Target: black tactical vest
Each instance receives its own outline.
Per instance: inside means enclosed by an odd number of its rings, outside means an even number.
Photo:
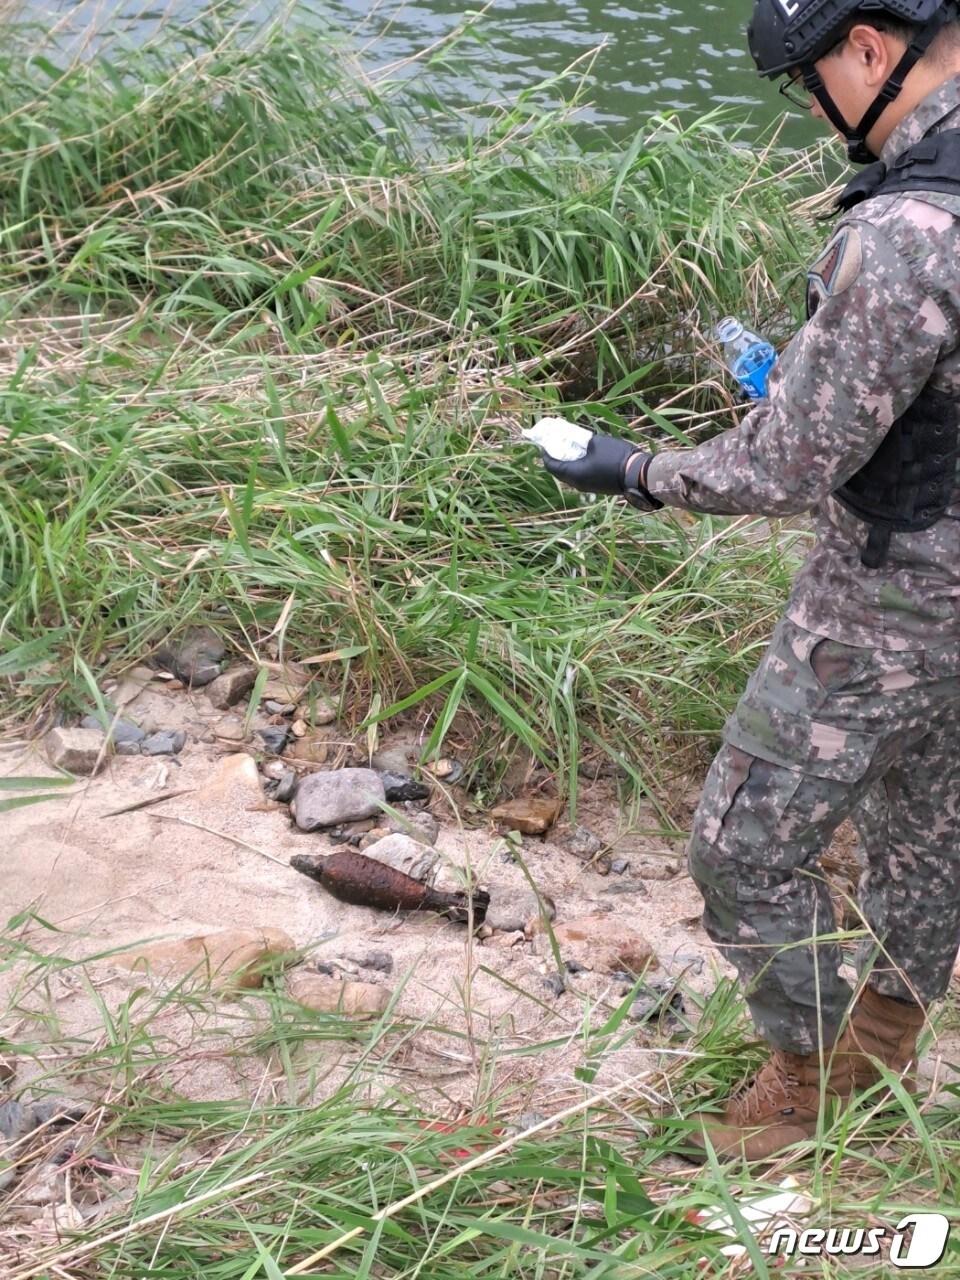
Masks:
[[[860,559],[867,568],[879,568],[887,558],[891,535],[895,532],[913,532],[928,529],[944,516],[956,483],[958,451],[960,447],[960,400],[927,386],[899,419],[894,422],[878,449],[866,464],[833,494],[847,509],[869,525],[869,534]],[[837,201],[837,208],[845,211],[868,197],[911,191],[934,191],[960,195],[960,130],[951,130],[926,138],[904,151],[888,169],[881,161],[871,165],[850,182]]]

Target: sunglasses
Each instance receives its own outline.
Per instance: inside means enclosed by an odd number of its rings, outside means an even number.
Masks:
[[[787,77],[778,84],[778,92],[793,105],[805,111],[809,110],[813,106],[814,97],[805,87],[800,78]]]

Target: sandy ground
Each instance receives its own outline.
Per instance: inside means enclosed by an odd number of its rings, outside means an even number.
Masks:
[[[178,758],[115,757],[96,778],[81,781],[70,796],[14,811],[4,817],[5,842],[12,855],[0,886],[0,914],[7,920],[28,906],[58,933],[31,922],[20,934],[40,951],[83,959],[147,938],[187,936],[227,928],[271,926],[285,930],[312,961],[337,961],[362,980],[386,983],[397,994],[394,1013],[417,1034],[384,1036],[370,1055],[348,1041],[320,1041],[304,1046],[298,1058],[302,1086],[329,1093],[351,1072],[361,1072],[372,1093],[401,1086],[427,1110],[444,1114],[508,1099],[510,1109],[559,1107],[583,1091],[573,1071],[585,1061],[584,1015],[595,1027],[621,1002],[624,983],[601,971],[577,974],[568,992],[556,997],[544,981],[555,968],[543,942],[512,933],[481,939],[432,914],[398,915],[342,904],[285,865],[292,853],[331,851],[326,836],[298,832],[285,806],[267,802],[256,788],[232,782],[222,735],[237,731],[238,715],[214,711],[202,692],[171,691],[156,681],[124,713],[146,726],[184,727],[192,739]],[[679,977],[693,990],[710,990],[720,966],[698,924],[699,895],[685,874],[642,881],[636,873],[665,876],[677,866],[680,847],[627,834],[617,838],[619,813],[610,783],[591,783],[578,817],[632,863],[627,874],[602,876],[548,838],[525,837],[521,854],[541,891],[557,903],[557,923],[599,910],[644,936],[660,960],[659,977]],[[193,1098],[289,1096],[290,1080],[275,1055],[230,1053],[268,1019],[265,1002],[254,996],[242,1000],[208,999],[202,1012],[163,1007],[151,1018],[151,1033],[180,1048],[179,1063],[165,1067],[166,1081]],[[0,999],[20,1012],[0,1033],[13,1040],[68,1036],[79,1046],[95,1044],[104,1031],[99,999],[115,1012],[143,983],[102,960],[52,977],[26,995],[27,963],[0,974]],[[470,865],[482,884],[529,888],[492,827],[468,829],[439,791],[431,805],[440,821],[441,882],[453,883],[455,867]],[[608,1058],[597,1087],[652,1069],[670,1039],[650,1028]],[[50,772],[38,748],[23,744],[0,755],[0,773],[34,776]],[[354,960],[374,950],[390,952],[395,967],[389,976],[359,968]],[[172,788],[190,792],[114,818],[105,814]],[[39,1069],[22,1062],[21,1081]],[[548,1040],[559,1044],[532,1054],[531,1048]]]
[[[349,1074],[363,1078],[371,1096],[393,1088],[415,1096],[423,1110],[445,1115],[496,1103],[510,1111],[559,1109],[584,1091],[574,1072],[590,1055],[584,1027],[600,1025],[621,1002],[624,983],[601,971],[578,974],[559,998],[545,984],[554,967],[543,941],[505,933],[482,939],[431,914],[396,915],[340,903],[285,864],[293,853],[330,851],[326,836],[298,832],[285,806],[266,802],[256,786],[224,780],[239,715],[214,711],[203,693],[170,689],[155,680],[124,713],[144,725],[187,729],[191,740],[178,758],[113,758],[97,778],[81,781],[71,795],[4,815],[7,871],[0,882],[0,915],[7,920],[29,906],[40,919],[10,932],[40,951],[82,959],[147,938],[180,937],[227,928],[271,926],[285,930],[306,953],[305,963],[337,961],[361,980],[386,983],[397,996],[393,1012],[402,1030],[382,1035],[371,1052],[346,1039],[318,1039],[299,1045],[295,1077],[267,1038],[262,1052],[233,1052],[270,1025],[268,1003],[254,995],[240,1000],[209,996],[189,1009],[138,996],[138,1014],[164,1048],[163,1082],[193,1099],[303,1097],[333,1091]],[[550,839],[525,837],[521,853],[540,890],[555,899],[558,923],[597,911],[649,941],[660,962],[659,977],[680,978],[692,993],[708,992],[725,969],[699,925],[700,897],[679,864],[680,846],[617,831],[621,820],[611,784],[600,781],[587,787],[578,817],[632,864],[625,876],[600,876]],[[35,983],[27,960],[0,974],[0,1037],[62,1047],[21,1060],[20,1083],[103,1041],[106,1010],[123,1009],[144,983],[102,959]],[[528,889],[521,870],[506,858],[504,843],[490,827],[468,828],[439,791],[430,805],[441,822],[442,879],[452,882],[454,868],[470,865],[482,884]],[[635,1077],[663,1063],[663,1053],[685,1052],[686,1038],[643,1027],[605,1057],[596,1088],[623,1080],[628,1094],[644,1090]],[[37,746],[19,744],[0,755],[0,773],[28,776],[49,773]],[[374,950],[390,952],[395,966],[389,976],[359,968],[355,960]],[[172,788],[189,793],[112,818],[109,812]],[[83,1092],[84,1079],[70,1083],[71,1092]]]

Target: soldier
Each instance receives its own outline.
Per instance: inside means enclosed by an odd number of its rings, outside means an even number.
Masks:
[[[755,1161],[815,1135],[819,1113],[879,1079],[876,1062],[901,1073],[911,1068],[926,1008],[946,991],[960,939],[960,499],[956,477],[960,412],[960,22],[956,0],[756,0],[749,45],[762,77],[786,76],[782,86],[845,138],[852,161],[871,164],[843,191],[838,229],[808,272],[808,320],[783,352],[764,398],[735,428],[695,448],[649,454],[622,440],[596,435],[581,462],[544,461],[555,476],[583,492],[621,494],[642,512],[668,505],[703,513],[787,515],[813,511],[816,538],[763,658],[727,725],[694,821],[688,864],[705,900],[704,928],[738,969],[753,1020],[773,1052],[758,1074],[727,1102],[724,1113],[695,1116],[694,1143]],[[859,902],[869,935],[860,949],[857,994],[841,977],[831,901],[817,862],[840,822],[852,816],[866,857]]]

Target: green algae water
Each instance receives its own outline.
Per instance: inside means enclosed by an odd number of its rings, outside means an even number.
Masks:
[[[577,61],[587,77],[577,121],[581,138],[622,142],[652,113],[676,112],[688,120],[722,107],[747,139],[758,137],[780,119],[786,104],[773,87],[756,78],[743,33],[750,7],[749,0],[732,4],[679,0],[664,4],[642,0],[636,6],[605,0],[564,4],[543,0],[494,0],[452,57],[433,63],[429,81],[449,100],[468,106],[510,99],[533,84],[558,75]],[[457,30],[469,10],[456,0],[386,0],[326,0],[293,6],[260,0],[247,10],[251,21],[260,22],[293,9],[301,20],[332,23],[344,43],[369,70],[396,64],[398,75],[411,74],[408,59]],[[107,11],[111,33],[144,34],[162,21],[197,22],[210,0],[169,0],[150,6],[128,2],[108,7],[103,0],[52,0],[59,19],[78,32],[95,23],[102,31]],[[819,136],[811,120],[789,115],[780,136],[786,145],[803,146]],[[545,89],[540,100],[552,104],[571,91],[569,79],[564,89]]]

